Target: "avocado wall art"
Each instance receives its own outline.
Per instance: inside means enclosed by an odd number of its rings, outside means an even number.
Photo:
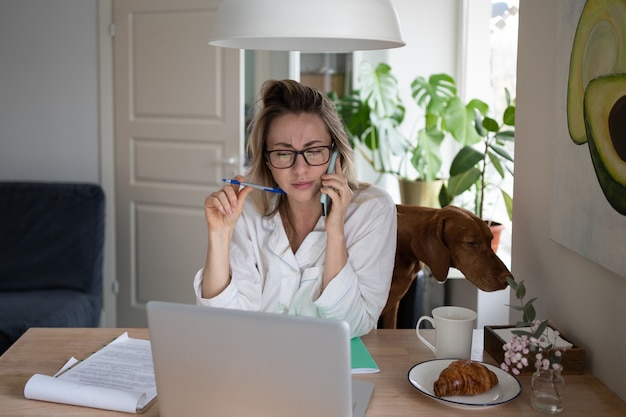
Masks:
[[[550,228],[551,239],[585,256],[621,276],[626,277],[626,182],[626,0],[564,0],[559,2],[559,17],[557,30],[556,83],[557,96],[555,100],[557,120],[556,135],[553,145],[554,158]]]
[[[569,134],[574,143],[579,144],[587,143],[597,178],[607,200],[614,209],[622,215],[626,215],[626,0],[588,0],[583,9],[577,27],[572,47],[568,80],[567,103],[567,117]]]

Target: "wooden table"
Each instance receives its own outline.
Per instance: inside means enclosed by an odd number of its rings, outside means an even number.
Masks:
[[[78,416],[82,417],[103,416],[128,416],[129,414],[24,399],[23,390],[26,381],[35,373],[52,375],[72,356],[83,357],[127,330],[130,337],[148,339],[148,329],[127,329],[111,328],[89,329],[57,329],[33,328],[26,332],[0,359],[0,417],[39,416]],[[546,416],[533,410],[529,405],[530,387],[530,376],[519,377],[523,387],[522,395],[510,403],[477,411],[461,410],[444,405],[420,393],[409,384],[407,376],[409,369],[417,363],[434,358],[433,353],[418,341],[413,330],[377,330],[362,338],[381,370],[380,374],[356,375],[355,378],[372,381],[376,386],[366,417],[421,416],[524,416]],[[612,416],[626,416],[626,404],[591,374],[565,376],[565,410],[561,416]],[[158,400],[143,416],[158,416]],[[484,357],[485,361],[494,363],[490,357]]]

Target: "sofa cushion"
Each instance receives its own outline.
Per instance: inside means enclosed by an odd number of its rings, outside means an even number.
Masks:
[[[102,264],[104,233],[104,193],[98,184],[53,183],[35,182],[0,182],[0,291],[8,291],[42,289],[68,289],[94,294],[101,294],[102,278]]]
[[[55,290],[15,291],[0,292],[0,354],[14,342],[30,327],[95,327],[99,324],[101,300],[99,296],[87,294],[73,290],[59,289]],[[1,344],[8,342],[6,347]]]

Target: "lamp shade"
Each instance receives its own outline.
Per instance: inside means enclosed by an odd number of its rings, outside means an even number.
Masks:
[[[363,50],[386,49],[404,46],[401,35],[397,12],[389,0],[224,0],[217,10],[214,21],[212,35],[208,44],[222,47],[257,50],[320,52],[342,52]]]

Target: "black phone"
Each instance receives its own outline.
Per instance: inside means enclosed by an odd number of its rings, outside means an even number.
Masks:
[[[331,203],[332,201],[327,194],[322,193],[320,200],[322,207],[322,215],[325,216],[330,212]],[[330,163],[326,173],[334,173],[336,161],[338,155],[338,151],[339,150],[335,149],[332,154],[330,159]]]

